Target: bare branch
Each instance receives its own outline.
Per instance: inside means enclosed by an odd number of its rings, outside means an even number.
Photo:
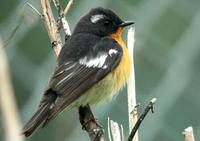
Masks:
[[[120,127],[118,123],[113,121],[114,120],[110,120],[108,117],[108,129],[109,141],[124,141],[124,139],[123,126],[121,125]]]
[[[135,134],[140,126],[140,125],[150,110],[153,112],[154,112],[153,109],[153,105],[155,104],[156,100],[156,98],[153,98],[149,103],[142,114],[137,121],[134,127],[131,132],[131,133],[128,138],[128,141],[132,141],[134,137]]]
[[[69,0],[69,1],[65,9],[64,10],[64,15],[66,16],[71,8],[72,4],[73,4],[74,0]]]
[[[28,2],[25,3],[37,14],[42,18],[43,18],[42,14],[30,3]]]
[[[121,135],[121,141],[125,141],[124,133],[124,129],[121,123],[120,127]]]
[[[14,94],[12,86],[10,79],[9,69],[7,65],[8,64],[7,61],[6,56],[4,52],[3,46],[1,40],[0,42],[0,105],[2,113],[2,118],[4,122],[1,122],[4,124],[5,134],[5,140],[8,141],[22,141],[25,139],[19,134],[21,131],[21,126],[20,119],[18,114],[17,107],[15,100]]]
[[[91,140],[94,141],[104,141],[103,134],[103,130],[102,128],[94,117],[94,116],[88,104],[87,106],[81,107],[79,107],[79,116],[80,122],[82,126],[83,129],[87,131],[89,135]]]
[[[186,130],[185,128],[183,133],[185,141],[195,141],[194,134],[193,133],[193,129],[191,125],[190,127],[187,127]]]
[[[67,36],[70,36],[71,34],[70,28],[68,23],[66,19],[62,8],[59,2],[59,0],[53,0],[55,6],[58,12],[59,18],[58,24],[59,26],[58,28],[60,28],[60,24],[61,23],[65,33]]]
[[[47,0],[40,0],[42,8],[42,13],[44,18],[44,22],[50,39],[52,46],[55,52],[56,56],[58,56],[62,47],[62,43],[60,33],[59,35],[57,24],[53,16],[49,1]]]
[[[127,36],[128,41],[127,43],[128,47],[132,62],[131,73],[131,74],[128,84],[128,104],[129,120],[129,131],[130,133],[132,129],[137,121],[137,110],[136,106],[137,106],[136,102],[136,98],[135,81],[135,77],[134,60],[134,51],[135,35],[135,30],[132,26],[128,31],[128,38]],[[133,140],[134,141],[138,141],[138,134],[137,132]]]

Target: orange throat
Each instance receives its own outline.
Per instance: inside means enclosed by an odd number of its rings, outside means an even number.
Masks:
[[[122,47],[123,53],[121,60],[119,64],[116,68],[112,73],[112,79],[115,81],[116,85],[116,89],[120,90],[126,83],[129,79],[131,70],[131,66],[132,64],[129,52],[127,47],[122,38],[122,33],[124,29],[121,27],[119,28],[118,28],[117,32],[111,35],[110,37],[116,41],[117,41],[120,46]]]
[[[117,41],[121,39],[122,41],[122,37],[121,37],[124,30],[124,28],[120,27],[119,27],[116,32],[110,35],[110,37]],[[121,45],[119,42],[118,43]]]

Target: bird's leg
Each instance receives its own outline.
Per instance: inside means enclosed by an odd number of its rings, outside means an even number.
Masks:
[[[89,105],[85,105],[87,106],[80,106],[79,109],[79,119],[82,126],[82,129],[86,130],[89,134],[90,138],[94,141],[99,141],[103,134],[103,130],[101,125],[97,122],[97,119],[95,119],[93,114],[91,110]]]
[[[94,118],[94,120],[99,127],[103,129],[103,126],[102,126],[97,118]]]

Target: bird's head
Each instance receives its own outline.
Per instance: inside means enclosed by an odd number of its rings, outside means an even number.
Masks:
[[[89,33],[94,34],[98,36],[105,37],[103,36],[108,36],[116,32],[120,28],[124,28],[124,27],[135,23],[133,22],[126,22],[122,20],[112,11],[108,9],[100,8],[94,8],[96,9],[92,9],[89,13],[82,17],[76,26],[75,29],[74,33]]]

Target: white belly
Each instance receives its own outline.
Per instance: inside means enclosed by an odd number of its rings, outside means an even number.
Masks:
[[[74,104],[77,106],[79,106],[83,105],[83,106],[87,104],[91,104],[89,105],[95,104],[106,101],[110,100],[113,96],[113,95],[117,94],[119,90],[118,91],[115,87],[115,83],[116,83],[112,78],[112,74],[110,74],[107,76],[99,82],[96,84],[82,95]]]

